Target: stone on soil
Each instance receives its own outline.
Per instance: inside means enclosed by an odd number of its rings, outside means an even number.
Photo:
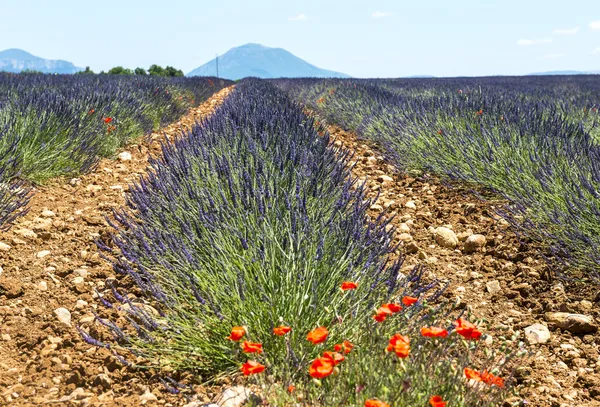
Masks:
[[[468,237],[465,242],[464,251],[468,253],[474,252],[479,249],[485,246],[487,242],[486,237],[480,234],[476,234]]]
[[[395,180],[391,177],[386,175],[379,175],[381,176],[377,177],[377,181],[381,183],[388,182],[392,182]]]
[[[44,250],[39,252],[36,254],[36,257],[40,259],[45,257],[51,254],[52,253],[48,250]]]
[[[243,386],[237,386],[226,389],[215,402],[217,404],[222,407],[240,407],[245,404],[251,399],[258,400],[258,396],[248,389]]]
[[[416,209],[416,205],[414,201],[410,200],[412,201],[408,201],[404,206],[409,209]]]
[[[65,308],[58,308],[54,310],[54,313],[60,322],[68,326],[69,327],[71,327],[71,313]]]
[[[537,323],[524,328],[525,337],[530,345],[547,343],[551,336],[550,332],[546,326],[539,323]]]
[[[11,248],[11,246],[5,243],[1,242],[0,243],[0,251],[9,251]]]
[[[93,383],[93,385],[102,387],[106,389],[108,389],[111,387],[112,381],[108,375],[104,374],[99,374],[94,378]]]
[[[497,280],[493,280],[486,283],[486,287],[487,291],[491,294],[494,294],[502,290],[501,289],[499,282]]]
[[[438,227],[434,232],[435,239],[437,244],[441,246],[441,247],[454,249],[458,245],[458,240],[456,234],[450,229],[446,227]]]
[[[145,393],[139,396],[139,399],[142,405],[144,405],[149,402],[154,402],[158,401],[158,398],[152,392],[148,391],[145,392]]]
[[[124,151],[125,152],[121,152],[118,156],[118,159],[121,161],[129,161],[133,158],[132,157],[131,153]]]
[[[575,334],[585,334],[597,332],[598,326],[591,316],[580,314],[574,314],[562,312],[553,312],[544,314],[547,321],[554,324],[559,328]]]

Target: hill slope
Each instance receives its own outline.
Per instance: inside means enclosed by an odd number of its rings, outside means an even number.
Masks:
[[[235,80],[250,76],[264,78],[293,77],[350,77],[345,74],[319,68],[297,57],[284,49],[267,47],[259,44],[248,44],[231,49],[219,58],[219,77]],[[190,72],[186,76],[216,76],[216,61],[214,59]]]
[[[62,60],[49,60],[38,57],[19,49],[9,49],[4,51],[0,51],[0,71],[4,71],[16,73],[26,70],[31,70],[46,73],[51,73],[70,74],[83,70],[75,66],[70,62]]]

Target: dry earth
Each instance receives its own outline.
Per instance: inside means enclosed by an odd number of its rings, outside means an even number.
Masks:
[[[184,404],[183,400],[164,391],[164,386],[149,372],[133,372],[116,361],[106,349],[97,349],[83,342],[75,326],[87,328],[93,324],[94,315],[90,311],[96,307],[95,291],[104,289],[106,279],[114,277],[110,264],[100,258],[94,239],[109,231],[104,218],[125,202],[124,196],[129,184],[135,182],[146,169],[149,155],[160,153],[160,141],[178,136],[182,129],[191,127],[195,121],[210,114],[232,89],[227,87],[181,119],[137,145],[131,145],[114,160],[103,159],[94,172],[71,180],[58,180],[48,185],[36,188],[28,214],[18,220],[8,232],[0,233],[0,405],[23,406],[53,405],[136,406],[155,403],[158,396],[163,406]]]
[[[92,329],[94,316],[90,311],[96,307],[95,290],[105,290],[106,280],[114,277],[111,266],[99,257],[94,239],[109,232],[104,217],[123,204],[126,187],[144,173],[149,155],[159,153],[159,141],[177,136],[182,128],[191,126],[195,120],[208,114],[220,103],[231,89],[225,89],[177,123],[154,135],[151,141],[129,146],[119,160],[103,160],[95,172],[74,180],[58,181],[37,189],[28,214],[19,220],[11,230],[0,234],[0,335],[0,405],[23,406],[51,405],[68,406],[127,406],[150,405],[177,406],[186,404],[188,400],[168,393],[153,371],[134,371],[122,365],[105,349],[98,349],[83,342],[75,326]],[[533,353],[517,371],[518,381],[514,403],[524,400],[531,406],[600,406],[600,372],[597,298],[589,287],[572,286],[553,279],[538,247],[521,241],[494,214],[499,202],[482,202],[472,197],[463,186],[450,187],[431,177],[411,178],[385,162],[375,146],[366,144],[338,128],[330,125],[329,130],[338,142],[355,152],[357,160],[354,175],[367,181],[371,196],[379,195],[379,200],[372,208],[373,216],[385,209],[396,214],[397,240],[403,242],[398,254],[406,254],[406,269],[418,264],[426,264],[431,276],[451,282],[446,295],[486,321],[486,328],[494,340],[486,346],[495,346],[499,337],[520,333]],[[216,390],[196,386],[199,402],[214,400]],[[557,311],[578,314],[568,318]],[[526,337],[532,325],[536,328]]]

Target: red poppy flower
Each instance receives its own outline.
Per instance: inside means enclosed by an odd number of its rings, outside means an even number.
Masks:
[[[438,135],[442,135],[443,133],[443,131],[442,130],[438,130],[437,133]]]
[[[262,353],[263,349],[262,348],[262,344],[258,343],[254,343],[246,341],[245,340],[242,344],[242,348],[245,353],[258,353],[258,354]]]
[[[307,340],[314,344],[318,344],[326,341],[329,332],[328,332],[327,328],[324,327],[320,327],[315,329],[307,334]]]
[[[387,307],[392,313],[396,313],[402,310],[402,308],[399,304],[391,303],[387,303],[389,304],[384,304],[384,306],[388,306]]]
[[[473,340],[477,340],[481,338],[482,333],[478,330],[476,326],[468,321],[462,318],[460,318],[455,322],[456,326],[456,332],[460,335],[466,339]]]
[[[323,355],[324,358],[328,358],[331,359],[334,365],[335,366],[345,360],[345,358],[342,354],[337,352],[325,351]]]
[[[395,352],[398,357],[403,358],[408,357],[410,350],[410,341],[408,337],[400,334],[396,334],[389,340],[389,344],[386,351],[392,352],[391,351]]]
[[[483,113],[483,109],[480,109],[477,113],[477,115],[481,116]]]
[[[389,304],[384,304],[381,306],[376,310],[376,315],[372,317],[378,322],[382,322],[389,316],[400,311],[402,308],[399,304],[391,303],[387,303]]]
[[[422,336],[427,337],[441,337],[446,338],[448,335],[448,331],[445,329],[437,327],[423,327],[422,326],[421,331]]]
[[[287,326],[281,326],[273,328],[274,335],[283,336],[289,332],[291,331],[291,327]]]
[[[429,401],[431,406],[434,407],[446,407],[447,403],[448,402],[443,401],[443,399],[441,396],[435,395],[437,396],[432,396]]]
[[[386,314],[379,314],[379,313],[375,315],[372,318],[376,321],[382,323],[380,322],[384,322],[387,316]]]
[[[402,303],[406,306],[410,306],[417,302],[418,300],[418,298],[409,296],[404,296],[402,300]]]
[[[326,377],[332,374],[334,366],[333,360],[329,358],[322,357],[314,360],[309,369],[309,373],[311,377],[319,379]]]
[[[233,341],[238,341],[245,335],[246,331],[244,327],[240,326],[236,326],[232,328],[231,334],[227,338]]]
[[[472,380],[479,381],[483,381],[479,372],[473,369],[468,368],[464,368],[464,373],[467,379]]]
[[[354,282],[347,281],[342,283],[341,288],[343,291],[356,289],[358,286],[358,284]]]
[[[242,365],[241,370],[245,376],[256,374],[263,372],[265,370],[265,366],[255,361],[248,361]]]
[[[342,352],[346,354],[349,354],[354,346],[352,343],[346,340],[343,340],[345,341],[341,344],[337,344],[334,346],[334,350],[337,352]]]
[[[505,380],[500,377],[494,375],[484,370],[481,374],[481,381],[489,385],[495,385],[500,388],[504,388],[504,381]]]
[[[88,113],[88,115],[90,115],[94,114],[95,110],[96,109],[90,109]]]
[[[383,402],[378,400],[371,399],[365,401],[365,407],[390,407],[389,405]]]
[[[102,120],[107,124],[112,122],[113,118],[109,117],[107,117]]]
[[[296,388],[293,384],[290,384],[287,389],[288,393],[290,393],[290,394],[294,392]]]

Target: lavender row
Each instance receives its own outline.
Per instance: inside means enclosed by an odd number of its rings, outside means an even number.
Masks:
[[[199,124],[173,144],[164,145],[162,158],[153,160],[151,172],[130,188],[127,207],[115,213],[113,244],[97,242],[113,262],[116,271],[134,283],[137,297],[119,288],[101,299],[105,306],[128,311],[129,325],[120,327],[107,313],[99,316],[100,323],[108,328],[116,342],[103,343],[84,334],[89,343],[113,348],[119,355],[128,350],[152,365],[179,370],[192,369],[204,372],[221,372],[236,368],[239,356],[225,339],[233,326],[247,326],[266,348],[284,352],[287,345],[298,352],[287,361],[270,360],[276,352],[264,356],[271,365],[288,370],[315,356],[318,350],[305,340],[305,333],[319,325],[336,325],[331,313],[353,316],[357,322],[341,325],[331,333],[333,341],[352,337],[350,331],[371,318],[372,309],[392,295],[425,293],[435,285],[421,286],[419,270],[399,281],[400,261],[388,264],[388,255],[393,249],[389,220],[383,216],[373,220],[366,215],[371,201],[365,199],[365,190],[350,175],[350,153],[334,146],[325,129],[303,114],[302,109],[267,82],[247,79],[239,84],[213,116]],[[294,327],[286,342],[272,335],[272,328],[282,324]],[[348,298],[338,295],[342,281],[355,281],[359,288]]]
[[[507,198],[510,204],[500,212],[517,230],[547,245],[552,260],[558,260],[561,270],[583,272],[586,276],[597,280],[600,276],[600,148],[598,144],[600,133],[600,79],[597,75],[576,77],[419,79],[411,80],[279,80],[277,85],[328,119],[357,132],[360,136],[380,143],[392,159],[402,168],[429,171],[451,178],[486,186]]]
[[[6,187],[0,192],[0,220],[5,227],[17,213],[17,209],[25,205],[27,194],[23,192],[22,180],[36,183],[57,176],[74,175],[88,171],[97,163],[100,157],[109,156],[134,137],[138,137],[178,118],[190,107],[197,104],[230,83],[212,78],[179,78],[175,79],[102,75],[57,75],[0,73],[0,183]]]

